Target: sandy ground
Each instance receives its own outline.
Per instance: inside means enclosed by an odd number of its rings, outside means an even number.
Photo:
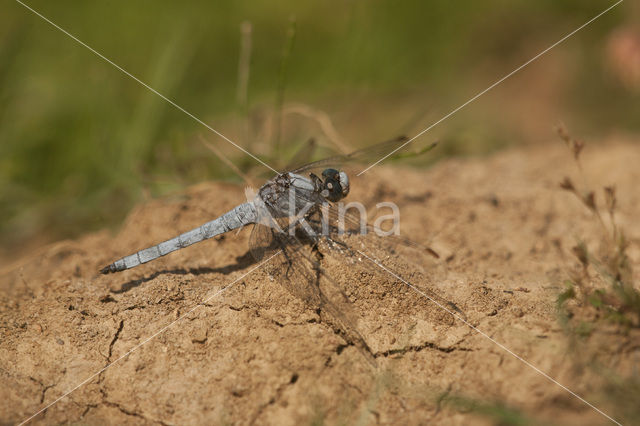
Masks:
[[[207,241],[121,274],[100,276],[97,269],[120,257],[208,221],[244,200],[243,187],[217,183],[199,184],[179,196],[152,201],[134,209],[116,236],[105,231],[73,241],[60,242],[2,267],[0,284],[0,424],[19,423],[87,379],[91,379],[31,421],[35,423],[138,424],[236,424],[458,424],[495,422],[477,410],[449,402],[454,395],[520,412],[526,417],[561,424],[607,424],[607,419],[490,340],[489,336],[612,416],[622,416],[602,391],[602,377],[582,361],[586,353],[597,353],[601,367],[623,375],[638,358],[640,340],[633,329],[625,334],[604,324],[577,350],[560,325],[554,303],[570,270],[578,264],[571,251],[579,237],[597,245],[601,231],[590,213],[557,185],[564,175],[576,176],[576,167],[565,147],[559,144],[539,148],[510,150],[482,159],[444,161],[426,172],[385,166],[374,169],[360,188],[353,188],[351,199],[396,201],[401,210],[401,232],[417,241],[430,244],[442,255],[438,261],[388,256],[381,260],[415,285],[455,303],[484,336],[370,263],[367,274],[347,263],[327,261],[327,267],[350,300],[359,328],[376,359],[377,369],[371,366],[356,347],[348,344],[324,313],[306,307],[260,269],[245,275],[256,265],[248,253],[248,231]],[[640,148],[632,143],[614,143],[586,149],[583,165],[589,182],[595,186],[616,183],[619,196],[619,220],[632,242],[628,253],[637,270],[640,265],[640,197]],[[147,338],[180,317],[178,322],[146,343]],[[202,302],[233,282],[225,291]],[[144,342],[137,350],[123,357],[131,349]]]

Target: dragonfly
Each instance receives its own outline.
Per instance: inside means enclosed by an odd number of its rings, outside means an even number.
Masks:
[[[343,168],[378,159],[403,146],[408,139],[401,137],[348,154],[333,156],[282,172],[264,184],[250,199],[217,218],[182,234],[119,259],[101,269],[102,274],[116,273],[133,268],[197,243],[246,226],[253,226],[249,239],[249,249],[256,262],[270,259],[264,264],[268,274],[276,279],[290,294],[304,302],[307,306],[328,316],[346,341],[358,348],[372,365],[376,365],[374,355],[355,325],[356,321],[350,307],[348,298],[334,277],[323,265],[326,256],[335,256],[355,267],[362,267],[363,262],[357,251],[366,248],[391,253],[404,249],[422,252],[437,258],[437,253],[429,248],[396,235],[379,236],[363,216],[345,210],[342,201],[349,194],[351,187],[349,175]],[[430,150],[436,144],[432,144],[421,152]],[[442,301],[452,306],[452,302]]]

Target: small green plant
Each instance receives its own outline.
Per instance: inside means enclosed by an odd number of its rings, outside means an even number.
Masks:
[[[623,230],[617,225],[616,218],[617,199],[615,186],[606,186],[601,190],[604,202],[601,208],[595,191],[588,187],[586,182],[580,190],[569,177],[565,177],[559,185],[562,189],[571,193],[592,213],[602,229],[601,254],[594,254],[589,250],[585,241],[579,241],[572,251],[582,267],[578,271],[572,273],[570,279],[565,282],[566,289],[558,296],[557,303],[564,325],[568,324],[572,314],[568,311],[567,302],[573,299],[579,306],[588,307],[594,310],[595,318],[603,317],[629,327],[640,327],[640,293],[634,286],[631,264],[627,255],[628,243]],[[580,161],[580,155],[585,146],[583,141],[572,138],[563,125],[557,125],[556,132],[570,150],[577,165],[584,182],[584,171]],[[574,328],[575,332],[582,336],[589,335],[593,326],[581,320]],[[605,209],[608,224],[600,211]]]

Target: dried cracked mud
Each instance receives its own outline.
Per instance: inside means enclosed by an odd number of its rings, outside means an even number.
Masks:
[[[5,262],[0,272],[0,424],[18,424],[81,383],[79,387],[30,421],[35,424],[384,424],[491,424],[496,420],[468,407],[447,403],[449,395],[505,406],[538,420],[566,424],[606,424],[607,419],[494,343],[498,342],[606,412],[615,409],[602,392],[600,376],[579,363],[571,342],[559,324],[555,301],[570,270],[578,266],[571,249],[579,238],[598,244],[600,231],[590,212],[557,186],[565,174],[576,178],[576,168],[565,148],[559,144],[535,148],[508,150],[486,158],[445,160],[427,171],[381,165],[349,197],[371,203],[383,199],[396,202],[401,210],[401,233],[438,250],[441,259],[426,261],[377,253],[383,262],[415,285],[454,302],[483,335],[371,264],[369,274],[337,261],[326,265],[349,299],[359,327],[377,361],[374,369],[326,316],[296,299],[254,263],[248,252],[248,230],[203,242],[132,270],[108,276],[97,275],[99,268],[119,257],[171,237],[219,215],[245,199],[242,186],[217,183],[198,184],[180,195],[151,201],[134,209],[116,235],[105,231],[50,245],[25,257]],[[595,186],[617,184],[620,210],[617,218],[629,237],[631,263],[640,270],[640,191],[640,150],[637,144],[614,142],[587,148],[583,160],[587,179]],[[592,335],[588,345],[610,371],[627,372],[640,351],[637,332],[622,333],[606,330]]]

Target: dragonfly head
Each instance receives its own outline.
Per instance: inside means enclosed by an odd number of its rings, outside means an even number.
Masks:
[[[347,196],[349,192],[349,180],[347,174],[344,172],[340,172],[335,169],[329,168],[322,171],[323,183],[323,188],[321,195],[330,201],[336,202]]]

